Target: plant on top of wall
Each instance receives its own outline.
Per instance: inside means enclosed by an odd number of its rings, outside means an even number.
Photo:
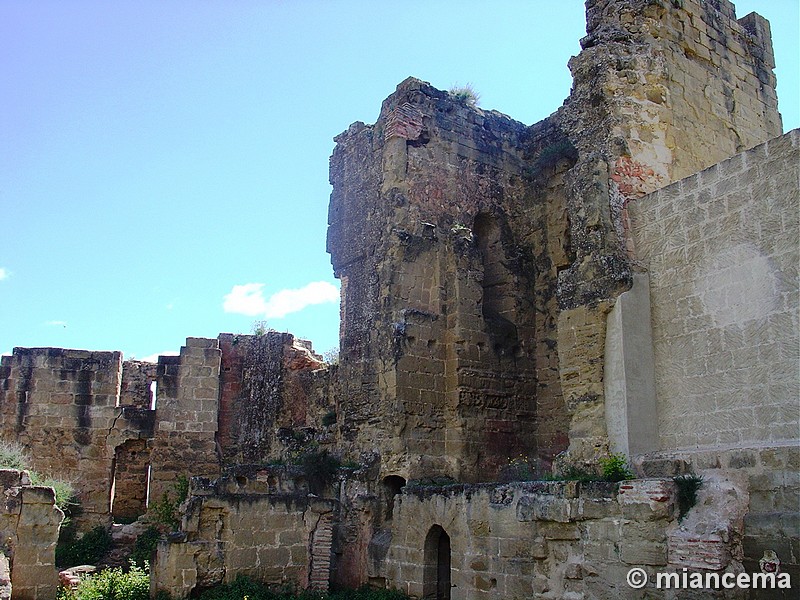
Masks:
[[[599,460],[602,471],[602,479],[606,481],[617,482],[636,478],[634,474],[630,469],[627,458],[623,453],[614,453],[606,457]]]
[[[460,85],[456,83],[449,90],[449,94],[458,100],[465,103],[469,106],[474,107],[478,107],[480,100],[480,94],[476,91],[470,82],[464,85]]]
[[[327,449],[319,450],[314,449],[306,451],[299,456],[297,460],[298,465],[302,468],[309,486],[311,493],[319,494],[334,481],[338,473],[341,463],[338,458],[330,454]]]
[[[397,590],[379,589],[365,586],[355,590],[345,589],[324,593],[307,590],[303,591],[296,591],[287,586],[272,586],[258,582],[245,576],[238,576],[233,582],[216,586],[206,590],[199,596],[200,600],[242,600],[246,598],[250,600],[408,600],[409,596]]]
[[[680,475],[673,478],[677,488],[677,499],[679,511],[679,521],[682,521],[691,508],[696,504],[698,492],[703,483],[703,477],[696,475],[691,474],[687,475]]]

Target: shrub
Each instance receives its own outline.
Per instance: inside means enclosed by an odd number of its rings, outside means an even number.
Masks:
[[[82,579],[76,590],[72,591],[64,588],[60,588],[56,600],[149,600],[150,581],[147,567],[139,567],[133,564],[128,572],[124,572],[122,568],[107,569],[86,577]]]
[[[339,460],[326,450],[312,450],[304,452],[297,461],[303,470],[311,492],[316,494],[320,493],[334,481],[341,465]]]
[[[45,476],[33,471],[30,472],[31,481],[33,485],[50,487],[54,489],[56,506],[69,515],[71,506],[77,504],[74,487],[72,483],[68,481],[56,478]]]
[[[601,458],[599,462],[602,469],[602,478],[606,481],[617,482],[635,478],[633,473],[629,468],[627,459],[624,454],[619,453],[615,453],[606,458]]]
[[[524,481],[531,481],[536,479],[536,471],[535,464],[525,456],[520,456],[509,460],[508,464],[499,472],[499,479],[501,482]]]
[[[55,553],[56,565],[62,568],[66,568],[86,564],[95,564],[111,549],[112,541],[110,533],[102,526],[98,526],[77,538],[74,526],[62,527]]]
[[[596,474],[582,469],[574,465],[570,465],[559,473],[557,474],[546,474],[543,479],[546,481],[572,481],[585,482],[596,481],[600,478]]]
[[[449,93],[456,98],[456,99],[465,103],[469,106],[476,107],[479,105],[480,98],[480,94],[476,92],[472,84],[468,83],[463,86],[456,84],[450,88]]]
[[[542,149],[532,165],[533,173],[537,174],[546,169],[554,167],[561,159],[567,159],[573,162],[577,160],[578,156],[578,151],[568,139],[564,138]]]
[[[337,420],[337,413],[333,410],[326,413],[322,418],[322,426],[329,426],[335,424]]]
[[[682,521],[691,508],[696,504],[697,498],[697,493],[702,485],[703,481],[702,476],[692,475],[682,475],[672,478],[677,487],[677,497],[679,512],[679,521]]]
[[[15,442],[0,442],[0,468],[22,470],[29,468],[29,460],[22,445]]]
[[[155,527],[151,526],[139,535],[135,541],[134,548],[129,558],[131,563],[141,567],[150,562],[161,537],[160,531]]]
[[[161,499],[153,503],[152,508],[156,521],[164,527],[174,531],[178,529],[180,522],[179,506],[185,501],[188,496],[189,486],[189,479],[184,475],[179,475],[170,492],[163,492]]]

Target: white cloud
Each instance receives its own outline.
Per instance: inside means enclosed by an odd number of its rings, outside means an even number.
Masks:
[[[0,281],[7,279],[11,274],[9,270],[5,268],[0,267]]]
[[[266,301],[263,294],[264,283],[251,283],[240,285],[234,285],[230,293],[224,297],[223,308],[225,312],[253,316],[262,315],[267,319],[277,319],[282,318],[291,313],[298,312],[311,305],[338,302],[340,297],[339,289],[331,283],[321,281],[310,283],[300,289],[284,289],[277,292]]]

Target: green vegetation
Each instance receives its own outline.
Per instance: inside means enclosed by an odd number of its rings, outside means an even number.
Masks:
[[[51,487],[55,490],[55,504],[69,517],[71,507],[76,504],[74,487],[71,482],[34,471],[30,467],[30,461],[23,446],[15,442],[0,442],[0,468],[5,469],[28,470],[32,485]]]
[[[239,577],[233,583],[223,585],[207,590],[200,595],[200,600],[341,600],[405,600],[409,597],[398,591],[364,587],[357,590],[344,590],[328,593],[305,591],[297,592],[285,587],[277,588],[268,586],[254,581],[246,577]]]
[[[531,481],[537,479],[535,465],[527,456],[521,455],[517,457],[509,460],[508,465],[501,470],[499,478],[501,482],[524,481]]]
[[[147,566],[143,567],[132,565],[129,571],[125,572],[122,568],[107,569],[83,578],[77,589],[73,591],[63,588],[59,589],[56,600],[149,600],[150,580]]]
[[[599,462],[602,470],[602,477],[604,481],[617,482],[636,478],[629,467],[627,457],[621,453],[615,453],[606,458],[601,458]]]
[[[323,359],[326,364],[331,365],[338,365],[340,358],[340,351],[339,347],[333,347],[323,352]]]
[[[564,138],[542,149],[534,161],[532,168],[532,174],[537,175],[546,169],[552,168],[562,159],[567,159],[573,162],[577,160],[578,156],[578,151],[568,139]]]
[[[86,564],[95,564],[111,549],[112,541],[110,533],[102,526],[98,526],[77,538],[75,527],[71,525],[61,529],[55,552],[56,565],[62,568],[66,568]]]
[[[298,465],[302,468],[308,482],[309,488],[312,493],[319,494],[334,481],[341,466],[339,459],[329,453],[327,449],[322,450],[307,450],[298,457]]]
[[[702,476],[692,475],[682,475],[672,478],[677,487],[677,497],[679,512],[679,521],[682,521],[691,508],[696,504],[697,498],[697,493],[703,484],[703,480]]]
[[[465,103],[469,106],[474,107],[478,107],[480,100],[480,94],[476,92],[472,84],[468,83],[462,86],[458,84],[453,85],[449,90],[450,95],[454,96],[458,100]]]
[[[29,461],[22,446],[16,443],[10,442],[0,442],[0,468],[7,469],[14,469],[21,470],[28,469]]]
[[[151,526],[139,535],[136,540],[133,551],[128,559],[133,563],[141,566],[149,563],[161,538],[161,532],[155,527]]]
[[[253,322],[251,330],[253,335],[258,336],[263,336],[270,332],[275,330],[270,328],[266,320],[258,320]]]
[[[545,481],[570,481],[587,482],[600,480],[600,477],[596,474],[582,469],[573,465],[572,464],[559,474],[547,474],[544,478]]]
[[[322,418],[322,426],[329,426],[335,424],[337,420],[337,415],[336,411],[332,410],[326,413]]]
[[[180,514],[178,508],[185,501],[188,496],[189,486],[189,479],[184,475],[179,475],[176,481],[171,492],[163,492],[161,499],[153,503],[152,509],[157,523],[172,531],[177,530],[180,524]]]

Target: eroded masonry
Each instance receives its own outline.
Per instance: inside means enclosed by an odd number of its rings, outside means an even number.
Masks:
[[[83,527],[139,518],[181,475],[193,477],[180,531],[161,543],[153,563],[154,587],[184,597],[243,574],[265,581],[322,589],[334,585],[396,587],[417,597],[464,599],[666,597],[664,590],[629,588],[624,575],[634,566],[648,571],[759,572],[761,558],[776,556],[782,571],[800,583],[798,518],[800,413],[798,265],[800,133],[783,134],[777,104],[769,24],[756,13],[738,19],[728,0],[589,0],[583,50],[569,62],[575,83],[563,107],[530,127],[410,77],[385,101],[375,125],[356,123],[339,136],[331,161],[328,249],[343,291],[339,365],[326,365],[307,343],[277,332],[188,339],[179,357],[160,357],[157,364],[123,360],[121,353],[21,347],[2,359],[2,436],[25,445],[39,470],[56,470],[79,483]],[[619,483],[541,480],[580,471],[597,472],[599,461],[617,451],[629,456],[639,478]],[[690,472],[704,477],[697,505],[679,520],[673,476]],[[15,587],[15,598],[46,598],[55,584],[41,573],[37,585]],[[11,562],[12,586],[25,559],[18,531],[4,550]],[[346,465],[331,475],[299,458],[326,454]],[[44,550],[37,564],[53,564]]]

